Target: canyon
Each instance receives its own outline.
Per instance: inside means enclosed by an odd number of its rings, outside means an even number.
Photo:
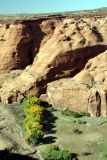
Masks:
[[[107,48],[107,16],[106,14],[103,16],[98,15],[88,16],[81,16],[83,17],[75,16],[54,16],[24,20],[0,20],[0,98],[1,102],[6,103],[12,103],[16,102],[21,103],[25,96],[37,96],[46,101],[47,101],[55,107],[62,109],[68,108],[73,111],[80,112],[89,112],[93,116],[107,116]]]

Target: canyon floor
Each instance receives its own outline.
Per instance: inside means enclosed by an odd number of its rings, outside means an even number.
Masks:
[[[24,118],[23,105],[21,104],[2,104],[1,102],[0,107],[0,149],[3,150],[7,148],[11,153],[17,153],[21,155],[28,155],[34,158],[38,157],[39,159],[44,156],[43,155],[45,148],[48,144],[54,144],[59,145],[62,149],[66,149],[69,150],[74,153],[77,153],[78,155],[79,160],[96,160],[100,159],[103,160],[103,155],[106,151],[107,147],[107,138],[106,134],[107,126],[107,118],[101,117],[85,117],[79,118],[79,121],[83,122],[79,125],[78,118],[75,118],[62,115],[60,110],[52,111],[48,111],[50,112],[50,116],[48,116],[47,120],[48,124],[43,143],[36,147],[33,147],[29,145],[24,141],[23,136],[23,122]],[[73,131],[77,129],[81,131],[81,133],[79,134]]]

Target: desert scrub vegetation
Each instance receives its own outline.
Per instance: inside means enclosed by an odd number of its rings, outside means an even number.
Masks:
[[[75,122],[77,124],[87,124],[87,122],[79,119],[74,120],[76,121],[72,121]]]
[[[82,112],[77,112],[71,111],[67,109],[63,110],[62,109],[61,113],[66,116],[71,116],[75,118],[79,118],[85,116],[86,116],[90,117],[90,113]]]
[[[83,132],[77,128],[74,128],[73,131],[75,134],[82,134]]]
[[[58,146],[54,145],[50,144],[52,145],[49,145],[46,147],[44,156],[45,160],[78,160],[77,155],[78,154],[72,153],[70,151],[66,150],[61,150]]]
[[[106,151],[102,151],[101,153],[100,151],[100,156],[103,160],[107,160],[107,152]]]
[[[32,105],[36,105],[36,104],[40,105],[40,99],[36,97],[32,96],[30,97],[26,97],[24,100],[24,109],[26,110],[26,109],[31,107]],[[26,112],[26,111],[25,111],[25,112]]]
[[[43,114],[44,110],[42,106],[40,104],[40,100],[38,98],[34,97],[27,97],[26,99],[25,97],[24,104],[24,108],[25,118],[24,122],[25,134],[24,138],[26,142],[27,141],[29,143],[34,144],[32,145],[36,145],[41,142],[42,139],[44,135],[43,130]]]

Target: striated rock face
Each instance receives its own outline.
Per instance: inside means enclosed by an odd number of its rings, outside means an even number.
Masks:
[[[55,98],[53,92],[52,94],[53,100],[48,96],[49,101],[56,106],[63,107],[67,107],[77,111],[81,110],[94,110],[90,111],[93,115],[97,114],[93,105],[92,101],[95,101],[95,99],[99,99],[99,88],[106,88],[106,73],[103,74],[103,69],[106,70],[106,67],[102,66],[106,61],[107,37],[104,35],[107,35],[107,18],[87,18],[75,19],[67,17],[67,18],[42,20],[36,21],[23,22],[14,24],[12,29],[10,29],[11,27],[7,29],[10,38],[13,35],[12,40],[11,38],[6,41],[2,41],[0,45],[6,46],[8,40],[8,47],[6,50],[5,48],[0,50],[1,54],[1,61],[0,70],[16,69],[23,68],[27,66],[23,72],[18,76],[11,80],[5,81],[1,84],[0,91],[0,96],[2,102],[10,103],[15,101],[20,102],[25,95],[40,95],[46,93],[47,84],[53,81],[54,82],[48,85],[47,94],[48,95],[50,88],[54,88],[54,83],[56,87],[56,92],[58,88],[66,90],[70,89],[74,91],[72,92],[66,91],[65,95],[69,97],[76,95],[74,92],[79,89],[80,95],[84,94],[84,100],[77,100],[77,95],[70,99],[69,103],[67,103],[67,97],[64,101],[64,106],[62,103],[62,92],[59,93],[55,93]],[[71,77],[71,79],[63,80],[55,81],[56,80],[67,77]],[[71,99],[73,99],[73,104],[71,107]],[[17,56],[11,56],[15,52]],[[10,33],[13,32],[12,30],[16,30],[14,34]],[[98,93],[96,93],[95,88],[98,88],[97,91]],[[94,105],[98,106],[96,101]],[[92,104],[92,108],[88,103]],[[57,104],[57,99],[59,96],[58,102]],[[2,30],[0,33],[4,33]],[[87,105],[83,105],[84,102]],[[95,95],[94,92],[92,90],[95,90]]]

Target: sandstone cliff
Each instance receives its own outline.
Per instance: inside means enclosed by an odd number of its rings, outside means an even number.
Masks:
[[[21,21],[14,22],[16,21],[10,22],[5,22],[1,21],[0,28],[0,70],[5,70],[22,69],[32,63],[36,55],[43,44],[50,38],[53,33],[54,29],[54,26],[56,22],[56,20],[51,20],[47,21],[27,21],[29,22],[24,21],[20,22]]]
[[[1,50],[0,59],[1,64],[0,66],[0,70],[24,69],[22,73],[18,76],[12,80],[4,81],[1,85],[0,89],[0,93],[1,101],[6,103],[10,102],[21,101],[25,95],[38,95],[46,93],[47,84],[53,81],[63,78],[71,78],[69,79],[59,80],[48,85],[47,95],[49,95],[50,85],[57,93],[57,88],[61,88],[63,91],[63,85],[65,90],[70,88],[72,90],[79,88],[80,92],[80,95],[84,93],[84,97],[85,104],[89,101],[90,94],[87,86],[91,84],[95,83],[95,85],[91,85],[92,91],[96,87],[99,97],[99,89],[104,87],[104,90],[106,90],[106,78],[105,74],[106,66],[103,66],[106,62],[107,36],[107,18],[87,18],[75,19],[68,17],[65,18],[55,18],[46,20],[36,21],[23,22],[11,24],[1,24],[0,33],[1,37],[0,46]],[[69,96],[75,105],[71,105],[71,101],[68,106],[66,93],[65,96],[66,99],[63,107],[67,107],[74,110],[80,111],[87,110],[87,106],[88,105],[84,105],[83,101],[78,101],[73,91]],[[48,99],[52,104],[56,104],[58,98],[59,107],[61,107],[62,100],[62,96],[58,89],[57,97],[52,93],[53,100],[49,96]],[[97,104],[96,97],[92,99]],[[94,105],[93,107],[90,107],[91,110],[95,109]],[[94,111],[89,111],[95,115]],[[54,88],[54,83],[56,87]],[[97,108],[99,106],[96,104]],[[95,71],[92,69],[95,68]]]

